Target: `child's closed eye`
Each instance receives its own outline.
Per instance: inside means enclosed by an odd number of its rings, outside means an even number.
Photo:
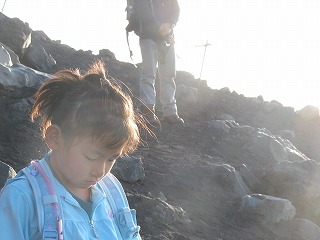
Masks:
[[[99,157],[90,157],[86,155],[84,155],[87,160],[92,161],[99,160]]]

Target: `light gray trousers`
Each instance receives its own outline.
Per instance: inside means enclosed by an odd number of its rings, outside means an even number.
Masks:
[[[176,75],[175,62],[175,52],[174,45],[169,46],[167,50],[166,54],[161,55],[159,51],[160,47],[160,44],[158,44],[154,41],[150,39],[140,39],[140,44],[142,59],[142,71],[140,79],[140,97],[143,102],[148,105],[156,106],[156,94],[155,83],[157,72],[157,66],[158,64],[159,81],[160,79],[158,93],[159,94],[158,98],[163,108],[164,116],[167,116],[177,114],[177,108],[175,96],[176,87],[174,79]]]

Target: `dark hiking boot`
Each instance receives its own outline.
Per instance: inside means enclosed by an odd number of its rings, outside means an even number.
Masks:
[[[164,116],[163,118],[163,122],[171,124],[177,124],[184,125],[184,120],[181,118],[176,114],[168,116]]]

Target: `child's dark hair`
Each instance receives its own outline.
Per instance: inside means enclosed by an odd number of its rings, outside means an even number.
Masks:
[[[80,74],[79,70],[63,70],[57,73],[40,88],[35,95],[35,101],[31,113],[32,120],[40,116],[40,124],[43,135],[49,125],[54,124],[60,127],[62,133],[65,138],[72,140],[76,137],[85,136],[90,136],[101,139],[107,148],[112,149],[124,148],[122,152],[124,154],[134,151],[139,143],[140,136],[137,124],[143,124],[138,116],[135,114],[130,96],[123,92],[115,81],[107,79],[103,63],[100,60],[92,65],[90,69],[84,74]]]

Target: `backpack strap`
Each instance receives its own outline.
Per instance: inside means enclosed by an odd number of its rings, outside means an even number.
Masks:
[[[134,13],[134,0],[127,0],[127,6],[125,10],[127,15],[126,19],[129,21],[131,20],[132,16]],[[130,57],[133,63],[133,57],[132,59],[133,53],[130,46],[129,39],[129,32],[132,30],[128,30],[130,22],[126,28],[126,38],[129,51],[130,55]]]
[[[56,195],[52,184],[49,178],[43,169],[38,161],[32,161],[30,165],[22,170],[25,175],[29,181],[31,185],[32,189],[34,193],[36,203],[38,218],[39,230],[42,231],[42,240],[63,240],[62,219],[60,215],[59,208],[59,203],[57,195]]]
[[[100,183],[105,193],[112,210],[115,219],[122,237],[125,240],[134,239],[138,240],[141,239],[139,234],[140,226],[137,226],[136,216],[136,212],[134,209],[130,209],[126,196],[121,184],[116,177],[112,173],[108,173]]]
[[[133,51],[131,49],[129,41],[129,31],[126,30],[126,38],[129,51],[130,57],[130,58],[132,61],[133,63]]]

